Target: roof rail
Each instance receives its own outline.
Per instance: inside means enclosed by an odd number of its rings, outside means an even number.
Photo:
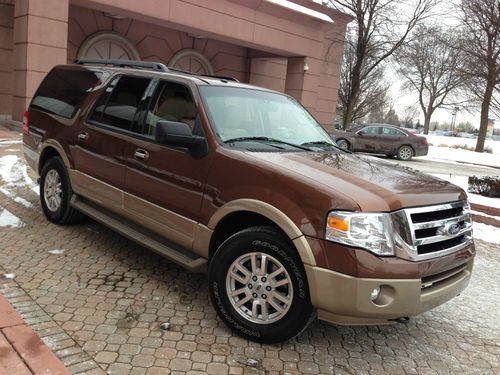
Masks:
[[[83,65],[88,64],[111,65],[115,67],[134,67],[151,69],[156,71],[167,72],[170,70],[165,64],[157,62],[140,61],[132,60],[105,59],[89,59],[85,58],[83,59],[76,59],[73,63]]]
[[[201,77],[214,78],[230,81],[239,82],[236,78],[231,77],[227,76],[223,76],[203,74],[199,74],[180,69],[167,67],[165,64],[157,62],[130,60],[106,59],[90,59],[85,58],[81,59],[76,59],[73,63],[82,65],[89,64],[110,65],[116,67],[132,67],[152,69],[153,70],[163,72],[176,72],[189,75]]]
[[[177,72],[185,74],[190,75],[201,77],[212,78],[216,78],[218,79],[239,82],[236,78],[228,76],[224,76],[205,74],[199,74],[180,69],[176,68],[172,68],[168,67],[169,71],[173,72]]]

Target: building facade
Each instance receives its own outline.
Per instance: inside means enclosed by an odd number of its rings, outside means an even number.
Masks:
[[[0,119],[20,121],[38,85],[45,75],[54,65],[68,63],[77,58],[113,58],[155,61],[197,73],[232,76],[242,81],[284,92],[298,99],[327,129],[331,129],[334,119],[345,28],[350,19],[346,15],[308,0],[43,0],[0,0]]]

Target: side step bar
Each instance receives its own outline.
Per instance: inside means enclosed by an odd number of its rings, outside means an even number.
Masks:
[[[192,272],[201,273],[205,273],[207,269],[207,260],[187,250],[177,249],[166,241],[161,240],[157,235],[150,233],[146,230],[126,219],[120,218],[116,215],[102,208],[98,208],[89,201],[84,198],[74,195],[71,200],[71,205],[86,215],[126,237],[131,240],[153,251]]]

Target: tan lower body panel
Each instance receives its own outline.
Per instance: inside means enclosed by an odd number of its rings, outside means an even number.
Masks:
[[[417,315],[440,305],[461,293],[467,286],[470,279],[472,267],[472,261],[461,272],[426,289],[422,289],[422,279],[377,279],[357,278],[326,269],[305,265],[308,280],[312,303],[318,310],[319,319],[337,324],[352,325],[386,324],[391,323],[393,319]],[[380,295],[374,302],[371,298],[371,293],[378,286],[381,290]]]
[[[212,231],[202,225],[195,222],[175,213],[135,196],[125,192],[99,180],[75,170],[69,170],[70,179],[73,190],[78,194],[97,203],[107,209],[125,217],[150,230],[187,249],[191,249],[200,256],[208,258],[208,250],[210,238]],[[194,242],[193,238],[198,238]]]

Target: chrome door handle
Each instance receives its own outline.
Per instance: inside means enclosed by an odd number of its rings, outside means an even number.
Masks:
[[[78,134],[78,139],[81,141],[85,141],[87,140],[89,136],[87,132],[83,131]]]
[[[146,151],[142,149],[137,149],[134,154],[134,157],[137,159],[143,160],[147,160],[149,156],[149,153]]]

